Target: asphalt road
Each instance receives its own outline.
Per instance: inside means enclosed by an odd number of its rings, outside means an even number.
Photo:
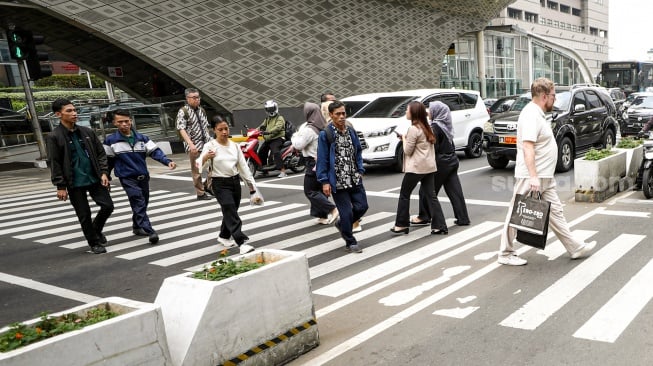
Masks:
[[[364,254],[347,254],[341,249],[344,245],[333,227],[316,225],[308,215],[308,203],[302,193],[302,174],[265,178],[258,181],[267,203],[263,208],[242,207],[245,230],[255,247],[284,248],[308,253],[321,345],[290,365],[553,365],[648,365],[653,364],[651,286],[653,275],[650,216],[653,201],[645,201],[641,192],[623,192],[603,204],[573,202],[573,171],[557,177],[568,220],[579,237],[599,241],[594,255],[584,260],[571,260],[553,236],[544,252],[519,246],[530,263],[520,268],[496,265],[498,238],[512,191],[512,169],[492,170],[484,159],[462,160],[460,175],[473,225],[465,227],[454,226],[452,211],[442,191],[440,196],[450,227],[449,236],[432,236],[427,228],[413,229],[409,235],[393,236],[388,232],[393,223],[402,176],[384,167],[369,167],[365,180],[370,209],[363,221],[363,231],[356,235],[364,249]],[[174,173],[152,161],[152,197],[149,213],[162,241],[154,247],[144,238],[132,236],[129,205],[117,182],[111,193],[117,207],[105,230],[109,243],[107,255],[89,254],[71,205],[58,202],[47,171],[28,169],[0,172],[0,324],[29,319],[44,311],[60,311],[100,297],[119,296],[152,303],[164,278],[213,261],[221,247],[216,242],[219,212],[215,201],[195,201],[184,154],[175,156],[181,167]],[[417,212],[417,200],[412,200],[412,212]]]

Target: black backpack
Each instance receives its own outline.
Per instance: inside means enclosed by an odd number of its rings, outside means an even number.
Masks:
[[[290,141],[292,136],[296,131],[296,130],[295,126],[288,120],[285,120],[285,139],[286,141]]]

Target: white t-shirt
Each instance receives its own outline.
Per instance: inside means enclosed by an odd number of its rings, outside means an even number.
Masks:
[[[558,147],[551,127],[551,121],[547,119],[542,109],[535,102],[530,102],[521,112],[518,120],[517,133],[517,151],[515,173],[515,178],[529,178],[530,176],[524,160],[523,145],[523,141],[530,141],[535,143],[535,167],[538,178],[553,178],[557,162]]]
[[[200,169],[204,167],[200,166],[203,158],[210,151],[215,151],[216,155],[214,159],[207,159],[205,166],[212,160],[212,176],[225,178],[232,177],[239,174],[242,180],[252,185],[255,184],[254,180],[240,147],[230,139],[227,146],[219,144],[216,139],[213,139],[204,145],[205,147],[196,162]]]

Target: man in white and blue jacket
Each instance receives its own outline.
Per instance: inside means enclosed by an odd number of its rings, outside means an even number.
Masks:
[[[151,244],[158,244],[159,238],[152,226],[146,211],[149,201],[149,173],[147,169],[146,159],[147,155],[172,169],[176,168],[175,162],[171,161],[157,145],[146,136],[132,129],[132,121],[130,111],[123,109],[119,109],[113,112],[113,122],[118,131],[106,137],[104,145],[109,165],[109,171],[115,170],[115,174],[119,179],[123,188],[127,195],[133,212],[132,221],[133,234],[140,236],[148,236]]]

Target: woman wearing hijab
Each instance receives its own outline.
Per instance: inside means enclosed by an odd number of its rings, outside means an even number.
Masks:
[[[324,194],[322,190],[322,184],[319,183],[316,177],[315,167],[317,154],[318,138],[320,131],[326,127],[326,122],[321,112],[320,106],[314,103],[307,103],[304,106],[304,114],[306,121],[291,138],[293,147],[301,151],[306,163],[306,167],[304,181],[304,192],[311,204],[310,215],[317,218],[316,222],[319,224],[332,224],[338,217],[338,212],[336,207]]]
[[[450,109],[447,105],[439,101],[429,103],[429,113],[431,117],[431,126],[436,137],[435,149],[436,157],[436,162],[438,170],[435,176],[435,199],[440,207],[437,197],[441,187],[443,187],[453,207],[454,215],[456,219],[454,223],[460,226],[465,226],[470,224],[470,222],[461,185],[457,172],[459,167],[459,161],[455,151],[455,147],[453,141],[453,129]],[[419,215],[411,220],[411,225],[417,226],[422,225],[427,225],[431,219],[427,197],[423,189],[427,187],[421,186],[419,196]]]
[[[404,162],[404,176],[400,189],[395,226],[389,230],[394,234],[408,234],[410,223],[410,196],[419,181],[422,187],[429,187],[424,191],[429,216],[437,217],[431,227],[431,234],[448,234],[448,232],[441,208],[434,195],[434,177],[437,169],[435,161],[435,154],[434,145],[437,139],[428,123],[426,110],[422,102],[414,101],[409,103],[406,112],[406,118],[412,122],[403,138]]]

